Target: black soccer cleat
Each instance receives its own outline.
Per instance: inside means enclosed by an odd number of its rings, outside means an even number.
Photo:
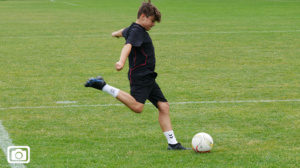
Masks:
[[[101,76],[97,76],[96,78],[91,78],[86,82],[84,86],[87,87],[92,87],[96,89],[102,90],[102,89],[106,84],[106,82],[104,80]]]
[[[173,145],[171,144],[170,143],[167,149],[168,150],[190,150],[193,148],[188,148],[184,147],[179,143]]]

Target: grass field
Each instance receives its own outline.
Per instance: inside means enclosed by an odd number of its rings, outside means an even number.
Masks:
[[[158,24],[149,32],[155,46],[158,76],[157,80],[170,103],[172,123],[177,140],[190,148],[192,137],[199,132],[207,132],[213,137],[215,145],[211,153],[199,154],[192,151],[166,151],[167,143],[158,123],[158,112],[154,106],[147,103],[142,114],[135,114],[109,95],[93,89],[88,89],[83,86],[87,78],[101,74],[109,84],[128,92],[127,67],[118,73],[113,67],[118,59],[125,40],[110,37],[111,32],[128,26],[135,21],[140,0],[0,0],[0,123],[5,129],[14,145],[31,147],[31,156],[30,163],[24,165],[29,168],[50,167],[230,167],[299,167],[300,161],[300,0],[152,0],[162,13],[162,22]],[[7,162],[5,153],[0,149],[0,167],[15,167]],[[4,130],[0,134],[0,144],[6,144]]]

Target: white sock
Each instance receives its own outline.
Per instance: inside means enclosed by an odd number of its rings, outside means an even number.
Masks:
[[[168,141],[168,144],[172,144],[173,145],[178,143],[175,137],[173,130],[169,131],[164,132],[164,134],[166,137]]]
[[[120,90],[107,84],[102,88],[102,91],[106,92],[113,96],[113,97],[117,97],[118,94]]]

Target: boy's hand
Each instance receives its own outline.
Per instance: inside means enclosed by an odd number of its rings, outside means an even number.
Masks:
[[[112,35],[112,37],[116,37],[119,38],[119,36],[117,36],[117,32],[113,32]]]
[[[123,69],[124,65],[124,63],[123,63],[119,61],[119,63],[118,61],[115,65],[116,70],[119,71]]]
[[[122,70],[125,64],[126,60],[130,53],[132,48],[132,45],[130,43],[126,43],[128,44],[125,44],[121,52],[121,55],[119,60],[115,65],[116,70],[118,71]]]
[[[112,33],[112,37],[115,37],[120,38],[118,37],[123,37],[122,33],[124,29],[122,29],[118,31]]]

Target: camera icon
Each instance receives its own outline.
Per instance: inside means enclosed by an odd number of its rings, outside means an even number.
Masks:
[[[7,149],[7,159],[8,163],[29,163],[30,161],[30,147],[28,146],[9,146]]]

